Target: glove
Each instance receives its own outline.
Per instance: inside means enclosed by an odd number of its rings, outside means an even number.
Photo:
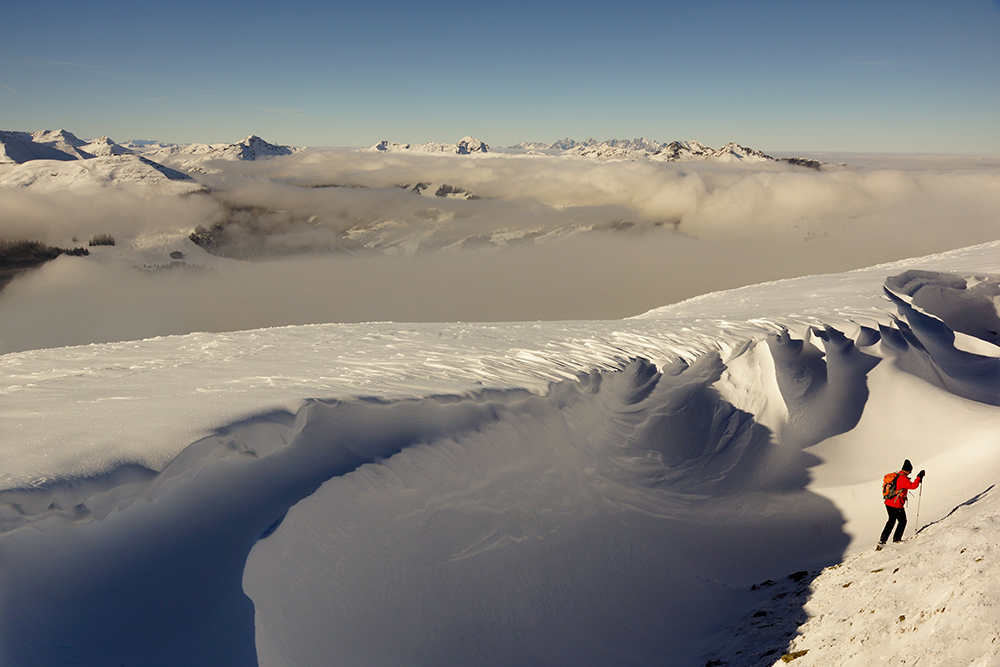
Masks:
[[[921,470],[917,475],[917,478],[921,479],[923,478],[925,474],[925,470]]]

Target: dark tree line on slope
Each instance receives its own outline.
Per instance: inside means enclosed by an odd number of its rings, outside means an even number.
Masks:
[[[18,275],[42,265],[46,262],[50,261],[63,254],[74,256],[84,256],[89,255],[89,251],[82,247],[70,249],[49,246],[43,243],[35,241],[7,241],[0,239],[0,291]]]

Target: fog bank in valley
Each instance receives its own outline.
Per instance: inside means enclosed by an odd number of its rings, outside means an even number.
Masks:
[[[339,321],[491,321],[620,318],[713,290],[806,274],[840,271],[994,240],[1000,236],[1000,170],[994,163],[922,160],[879,166],[828,166],[820,171],[778,163],[739,165],[605,161],[558,157],[442,156],[312,150],[290,156],[250,162],[213,161],[199,177],[208,192],[181,196],[108,188],[57,192],[7,188],[0,192],[0,240],[31,239],[62,247],[84,245],[96,233],[114,236],[116,246],[92,248],[89,257],[64,256],[14,280],[0,294],[0,352],[185,333]]]

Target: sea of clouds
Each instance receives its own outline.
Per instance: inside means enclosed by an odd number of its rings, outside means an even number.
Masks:
[[[840,271],[1000,239],[1000,163],[989,159],[868,157],[815,170],[779,162],[739,165],[700,162],[602,161],[560,156],[456,156],[315,149],[256,162],[213,161],[197,177],[209,192],[181,195],[108,187],[59,191],[5,188],[0,193],[0,240],[31,239],[62,247],[85,245],[96,234],[112,234],[116,247],[92,249],[90,258],[62,257],[12,282],[0,294],[0,352],[173,334],[340,321],[494,321],[621,318],[710,291],[800,275]],[[191,231],[225,225],[227,258],[208,257],[187,238]],[[464,192],[462,197],[436,197],[431,194],[442,185]],[[179,250],[185,265],[164,269]],[[418,183],[429,184],[422,195],[413,190]]]

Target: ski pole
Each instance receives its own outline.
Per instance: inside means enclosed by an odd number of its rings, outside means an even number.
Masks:
[[[921,478],[921,483],[918,492],[918,502],[917,509],[914,523],[915,529],[914,538],[919,532],[919,520],[920,502],[922,497],[923,481]]]

